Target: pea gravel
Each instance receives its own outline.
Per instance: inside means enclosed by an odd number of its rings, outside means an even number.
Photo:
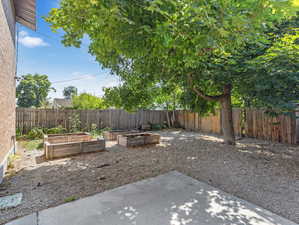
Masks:
[[[44,161],[40,150],[27,151],[21,150],[22,159],[15,174],[6,177],[4,181],[0,186],[0,196],[23,192],[23,203],[15,208],[0,211],[0,225],[17,217],[26,215],[36,211],[61,204],[71,199],[77,199],[133,182],[165,173],[172,170],[176,170],[262,207],[299,224],[299,146],[293,146],[246,138],[239,140],[236,146],[229,146],[222,144],[220,137],[179,130],[161,131],[161,144],[157,146],[151,146],[127,149],[119,146],[114,142],[107,142],[107,152],[87,154],[51,161]]]

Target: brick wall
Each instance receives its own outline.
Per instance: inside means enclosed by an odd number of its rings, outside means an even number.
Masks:
[[[14,44],[15,28],[15,21],[14,11],[11,0],[1,0],[0,3],[0,183],[1,183],[7,160],[8,153],[12,150],[14,146],[15,126],[15,59],[15,48]]]

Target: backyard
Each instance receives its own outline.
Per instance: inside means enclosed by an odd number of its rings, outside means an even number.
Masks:
[[[202,1],[180,0],[123,1],[103,0],[59,0],[53,1],[31,0],[16,1],[4,0],[0,2],[0,42],[0,185],[0,224],[19,225],[182,225],[299,225],[299,0],[212,0]]]
[[[23,216],[39,210],[51,207],[120,186],[175,170],[211,185],[255,204],[293,221],[299,223],[299,203],[298,199],[299,191],[299,146],[282,144],[248,138],[238,139],[236,146],[222,144],[221,136],[208,135],[197,132],[190,132],[178,129],[169,129],[157,132],[161,135],[161,143],[156,146],[129,148],[122,147],[113,142],[107,142],[107,151],[80,155],[49,161],[43,160],[43,151],[34,149],[40,142],[28,146],[23,144],[27,149],[21,147],[18,159],[15,160],[15,167],[9,171],[9,175],[0,186],[0,197],[22,191],[24,197],[21,205],[14,208],[0,211],[0,225],[14,218]]]

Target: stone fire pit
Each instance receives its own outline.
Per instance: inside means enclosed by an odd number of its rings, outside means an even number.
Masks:
[[[117,137],[117,141],[119,145],[127,147],[135,147],[145,145],[155,144],[159,144],[160,142],[160,136],[159,134],[147,133],[137,133],[135,134],[130,134],[118,135]]]
[[[70,134],[58,134],[60,135],[55,134],[45,135],[44,138],[44,152],[46,159],[50,159],[49,160],[57,158],[66,157],[82,153],[101,151],[105,150],[105,139],[93,139],[91,135],[87,133],[72,133]]]

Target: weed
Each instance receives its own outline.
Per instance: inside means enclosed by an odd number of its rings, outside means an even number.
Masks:
[[[77,200],[77,197],[73,196],[66,198],[64,200],[65,203],[70,202]]]
[[[54,127],[46,130],[46,133],[49,134],[61,134],[66,133],[66,129],[64,128],[60,125],[58,127]]]
[[[9,169],[13,169],[14,167],[14,161],[21,158],[20,157],[20,156],[16,154],[13,154],[8,157],[8,162],[7,166]]]
[[[39,139],[40,140],[34,140],[26,141],[22,142],[22,145],[25,149],[30,151],[35,150],[39,150],[43,148],[43,140]]]
[[[69,119],[71,126],[70,130],[72,133],[79,132],[80,130],[81,124],[80,115],[77,113],[73,113],[69,118]]]
[[[29,139],[34,140],[43,138],[44,134],[43,130],[40,128],[34,128],[32,129],[31,129],[26,137]]]

